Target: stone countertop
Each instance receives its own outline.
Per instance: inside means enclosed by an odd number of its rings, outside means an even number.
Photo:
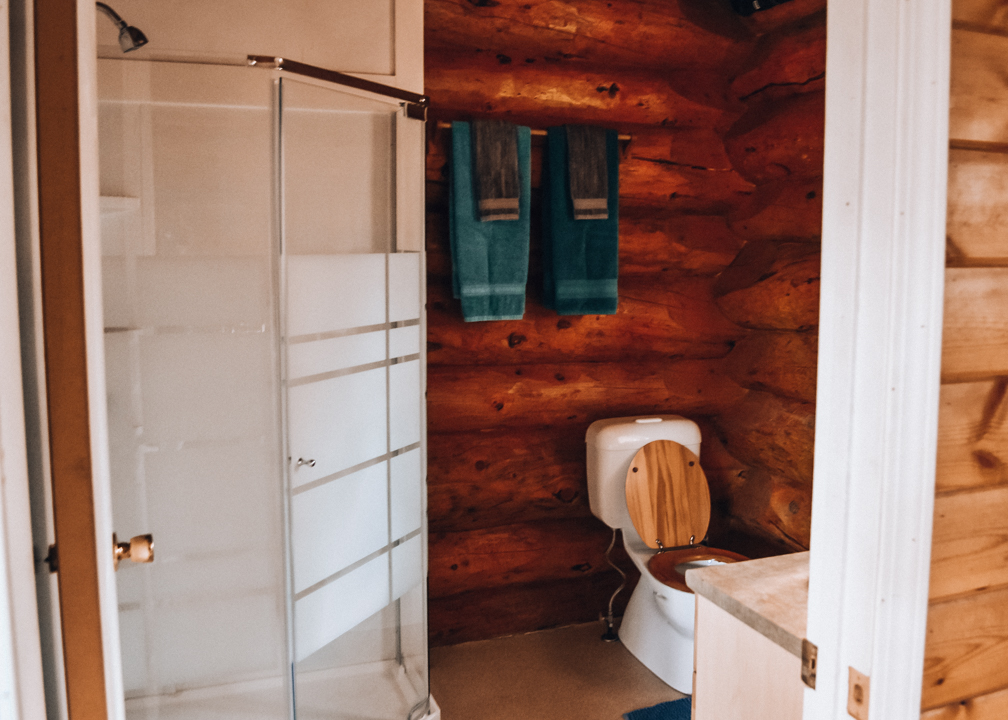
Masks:
[[[809,552],[786,555],[688,570],[685,575],[687,584],[696,594],[704,597],[799,658],[802,656],[802,641],[806,634],[809,573]]]

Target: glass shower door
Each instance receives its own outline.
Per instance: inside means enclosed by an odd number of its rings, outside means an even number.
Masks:
[[[427,713],[425,472],[422,340],[423,266],[420,241],[423,231],[423,123],[407,118],[397,102],[284,77],[278,84],[281,215],[282,378],[285,391],[293,664],[295,711],[298,718],[418,718]]]

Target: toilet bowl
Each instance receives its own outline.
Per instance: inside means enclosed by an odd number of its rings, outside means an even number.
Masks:
[[[694,617],[695,608],[693,592],[685,585],[684,571],[693,567],[742,561],[746,558],[736,553],[702,545],[710,518],[709,489],[699,464],[700,432],[695,423],[679,416],[614,418],[593,423],[586,435],[589,501],[592,512],[610,527],[621,530],[626,551],[642,575],[631,596],[619,630],[620,641],[641,662],[672,688],[687,694],[692,693]]]

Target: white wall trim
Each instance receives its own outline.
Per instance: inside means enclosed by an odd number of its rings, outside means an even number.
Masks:
[[[15,242],[16,246],[21,344],[21,364],[27,456],[30,512],[34,567],[23,571],[25,579],[32,577],[37,609],[36,619],[41,651],[45,705],[24,717],[67,718],[66,692],[62,653],[57,576],[48,572],[40,562],[55,541],[51,496],[51,485],[42,313],[40,238],[38,207],[37,142],[35,105],[34,42],[34,6],[30,0],[11,0],[8,4],[10,11],[11,104],[14,170]]]
[[[3,23],[0,32],[0,98],[6,98],[0,108],[0,639],[0,717],[40,718],[46,715],[33,553],[24,403],[22,384],[21,346],[14,210],[14,162],[12,140],[11,46],[9,23]],[[2,17],[9,17],[10,3],[1,2]]]
[[[0,31],[0,44],[4,48],[0,62],[0,97],[8,98],[0,112],[0,239],[0,394],[0,544],[0,635],[3,639],[0,661],[0,717],[42,717],[45,713],[41,650],[35,590],[24,410],[22,386],[14,213],[8,26],[4,24]]]
[[[917,720],[920,710],[933,511],[944,278],[951,8],[948,0],[920,0],[912,4],[887,0],[853,0],[828,6],[826,131],[819,364],[809,598],[808,639],[819,647],[817,690],[806,690],[805,719],[846,718],[848,665],[871,676],[869,717],[890,720]]]

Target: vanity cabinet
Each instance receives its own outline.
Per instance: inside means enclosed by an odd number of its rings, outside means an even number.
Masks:
[[[801,720],[803,710],[804,686],[801,677],[802,642],[806,628],[808,581],[808,552],[692,570],[686,573],[687,584],[696,594],[696,604],[693,720]]]

